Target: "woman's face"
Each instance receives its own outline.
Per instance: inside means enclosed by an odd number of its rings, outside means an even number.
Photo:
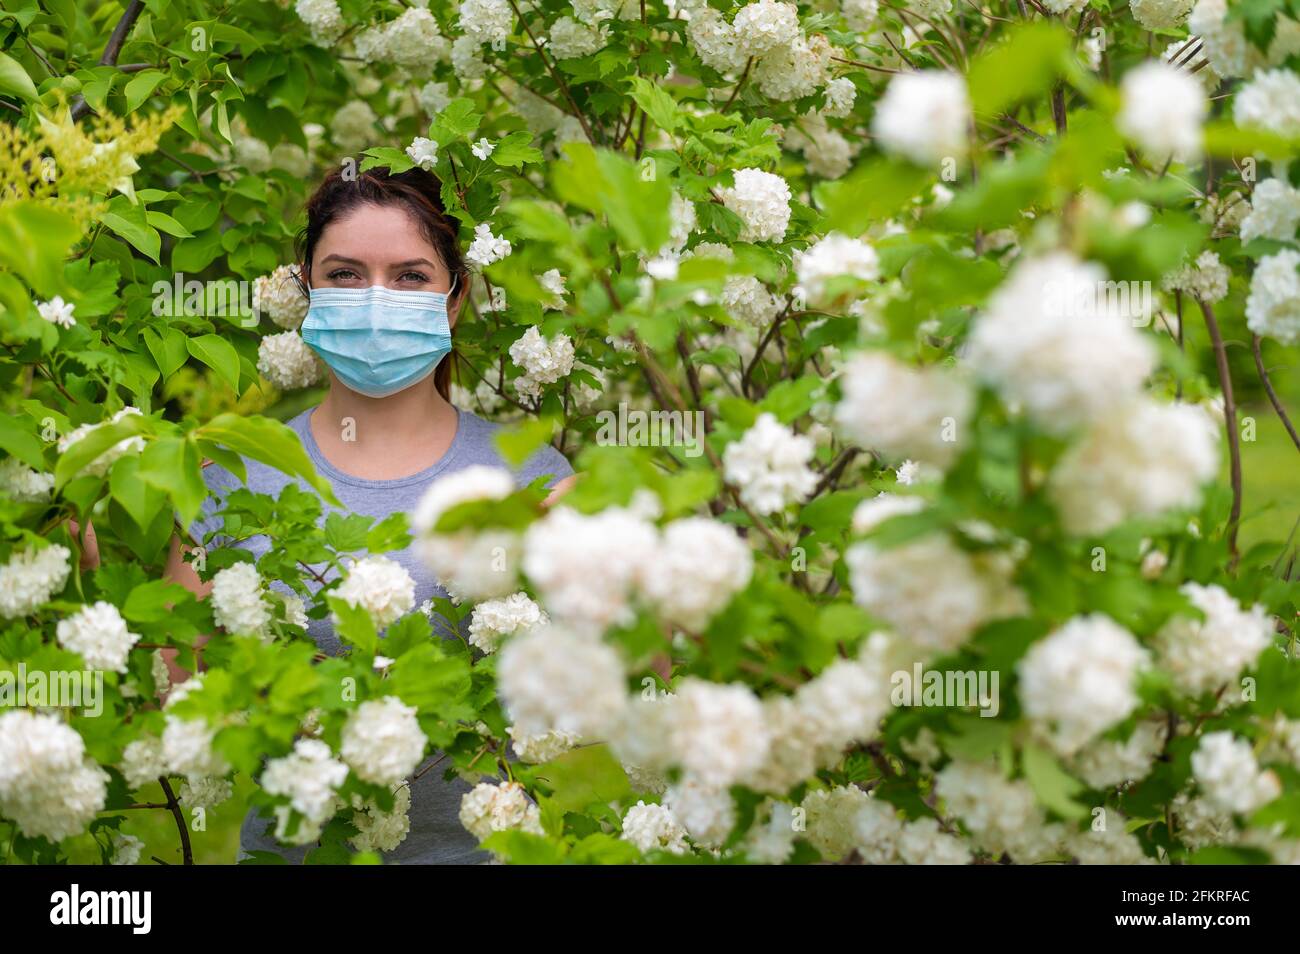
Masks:
[[[366,203],[337,218],[325,228],[316,246],[310,266],[310,286],[315,287],[364,288],[377,284],[398,291],[449,293],[453,279],[436,249],[425,236],[413,215],[398,207]],[[448,321],[454,327],[462,297],[458,294],[448,299]]]

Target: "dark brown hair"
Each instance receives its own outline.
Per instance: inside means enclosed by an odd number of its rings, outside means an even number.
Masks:
[[[455,289],[449,297],[448,312],[461,299],[469,285],[470,276],[459,246],[457,220],[447,215],[441,197],[441,182],[433,173],[418,167],[392,175],[386,168],[378,167],[346,177],[338,168],[327,175],[308,200],[306,206],[307,223],[298,234],[295,245],[297,256],[308,283],[313,254],[327,225],[364,204],[402,207],[413,217],[455,280]],[[457,356],[454,349],[439,365],[435,373],[435,386],[439,394],[449,401],[453,366]],[[305,295],[308,287],[299,279],[299,284]]]

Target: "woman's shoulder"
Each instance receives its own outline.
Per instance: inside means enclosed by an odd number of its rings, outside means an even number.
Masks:
[[[482,465],[503,467],[513,472],[519,485],[526,485],[539,477],[549,475],[546,486],[550,486],[574,472],[571,464],[563,454],[548,443],[539,448],[520,467],[512,467],[503,459],[495,437],[504,429],[505,425],[485,419],[467,410],[459,409],[459,427],[464,428],[464,444],[459,463],[463,466]]]

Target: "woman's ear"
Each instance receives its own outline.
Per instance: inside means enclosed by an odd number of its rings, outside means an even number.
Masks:
[[[449,327],[454,329],[465,298],[465,293],[467,289],[467,282],[459,274],[455,279],[456,286],[448,300],[448,319]]]

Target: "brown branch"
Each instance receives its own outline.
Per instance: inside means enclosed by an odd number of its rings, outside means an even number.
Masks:
[[[104,66],[115,65],[128,36],[144,8],[143,0],[131,0],[112,33],[99,60],[99,65]],[[78,96],[71,108],[71,117],[74,122],[85,116],[90,110],[90,106],[83,96]]]
[[[1237,430],[1235,400],[1226,351],[1219,327],[1210,304],[1198,299],[1213,345],[1217,369],[1224,398],[1224,413],[1230,452],[1230,471],[1232,490],[1232,503],[1227,530],[1227,539],[1230,556],[1228,567],[1230,572],[1235,568],[1239,555],[1237,545],[1237,534],[1242,506],[1242,473],[1239,437]]]
[[[1300,450],[1300,436],[1289,417],[1274,388],[1264,364],[1261,351],[1261,338],[1258,334],[1252,336],[1252,349],[1255,363],[1266,393],[1269,399],[1295,446]]]
[[[177,824],[182,846],[183,861],[185,865],[194,865],[192,848],[189,837],[187,825],[178,800],[165,776],[160,776],[158,780],[167,799],[167,804]]]

